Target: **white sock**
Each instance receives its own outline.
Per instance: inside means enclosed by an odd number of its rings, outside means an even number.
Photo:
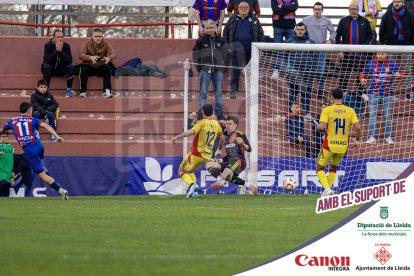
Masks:
[[[59,193],[67,192],[66,191],[66,190],[62,188],[59,188]]]
[[[251,184],[248,182],[246,180],[244,186],[248,188],[249,188]]]

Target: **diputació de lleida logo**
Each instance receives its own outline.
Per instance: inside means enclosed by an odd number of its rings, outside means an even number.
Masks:
[[[388,210],[388,206],[380,206],[380,218],[383,219],[387,219],[389,215]]]

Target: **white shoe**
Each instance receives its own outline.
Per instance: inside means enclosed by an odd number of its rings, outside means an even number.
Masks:
[[[103,96],[105,98],[112,98],[113,97],[111,93],[111,90],[109,89],[105,89],[105,93],[104,91]]]
[[[198,195],[198,185],[195,183],[191,185],[187,194],[186,193],[186,198],[197,197]]]
[[[327,188],[322,192],[321,197],[323,197],[330,196],[335,194],[334,191],[329,188]]]
[[[87,96],[87,92],[83,92],[79,94],[79,97],[82,98],[86,98]]]
[[[278,79],[280,75],[279,72],[279,70],[277,69],[275,69],[272,74],[271,78],[274,79]]]
[[[371,136],[369,138],[365,143],[370,144],[375,144],[376,142],[375,138]]]
[[[385,139],[386,143],[389,144],[394,144],[395,142],[391,139],[393,138],[389,137]]]

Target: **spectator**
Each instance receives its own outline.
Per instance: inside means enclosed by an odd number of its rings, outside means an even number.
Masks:
[[[264,42],[264,33],[261,25],[256,15],[249,11],[249,4],[243,0],[238,6],[238,12],[229,19],[226,24],[223,35],[225,41],[228,45],[229,53],[231,59],[231,63],[234,68],[232,68],[231,83],[231,99],[236,99],[239,88],[239,83],[241,70],[239,68],[244,66],[251,60],[251,46],[252,42]]]
[[[298,8],[298,0],[271,0],[271,5],[273,13],[272,16],[272,20],[274,39],[274,43],[283,43],[284,39],[287,40],[292,37],[296,23],[296,15],[295,13]],[[276,57],[275,70],[273,71],[272,78],[279,78],[279,71],[282,67],[283,57],[280,53],[276,53]]]
[[[285,127],[288,134],[289,143],[303,145],[305,146],[306,156],[308,158],[313,158],[311,149],[312,147],[309,137],[305,135],[305,130],[304,119],[299,113],[299,106],[296,102],[291,105],[291,112],[285,120]]]
[[[48,86],[50,87],[51,76],[66,76],[67,80],[66,91],[66,97],[73,97],[72,86],[76,70],[72,65],[72,57],[70,45],[66,42],[64,42],[64,33],[60,30],[54,30],[52,39],[44,45],[44,51],[43,62],[41,66],[41,71],[43,75],[43,79],[46,81]]]
[[[302,22],[306,25],[308,36],[317,44],[330,44],[334,42],[336,36],[336,32],[330,19],[322,15],[323,9],[323,4],[319,2],[316,2],[313,7],[313,15],[305,17]],[[326,52],[320,52],[318,57],[319,62],[317,66],[318,98],[322,98],[324,93],[324,89],[326,76],[325,74],[326,56]],[[331,35],[327,41],[327,32]]]
[[[193,49],[193,60],[196,64],[196,68],[200,75],[200,93],[198,107],[198,119],[202,120],[202,114],[201,109],[207,101],[207,96],[211,80],[213,84],[215,96],[215,112],[219,120],[223,118],[223,100],[222,89],[224,66],[225,65],[224,58],[227,52],[224,39],[215,33],[214,21],[210,20],[205,25],[205,34],[199,37]]]
[[[196,19],[199,29],[199,34],[200,36],[204,34],[204,27],[208,20],[214,21],[216,29],[217,34],[221,35],[222,27],[225,15],[225,10],[227,7],[225,0],[195,0],[193,7],[196,10],[195,15]]]
[[[317,56],[319,55],[315,52],[307,51],[293,51],[288,54],[287,76],[289,87],[289,108],[295,102],[298,91],[301,91],[301,97],[302,107],[305,112],[305,119],[310,120],[312,119],[310,111],[310,101],[312,90],[314,69],[318,63]],[[298,22],[293,36],[286,41],[286,43],[315,44],[315,42],[311,39],[310,39],[306,29],[306,25],[302,22]]]
[[[87,82],[89,76],[96,76],[103,77],[103,97],[108,98],[112,98],[111,83],[112,69],[116,67],[111,63],[117,56],[110,43],[104,41],[102,31],[99,29],[94,29],[91,38],[83,44],[79,53],[79,59],[84,62],[80,65],[79,79],[80,77],[80,93],[79,97],[87,97]]]
[[[374,39],[370,23],[365,17],[359,16],[358,11],[358,5],[354,3],[349,5],[349,11],[350,15],[342,18],[338,24],[336,38],[336,44],[369,45],[373,43]],[[340,61],[340,69],[341,73],[339,79],[339,87],[344,93],[347,89],[349,80],[352,69],[354,69],[358,74],[361,73],[368,59],[368,55],[365,53],[347,52],[345,53],[341,52],[338,54]],[[358,79],[357,89],[359,94],[363,94],[363,87]]]
[[[39,80],[37,83],[37,88],[35,92],[31,96],[31,103],[33,107],[33,112],[32,117],[39,119],[46,119],[49,125],[56,131],[56,117],[55,112],[59,105],[52,94],[48,89],[47,84],[45,80]],[[51,140],[52,142],[56,142],[57,138],[52,135]]]
[[[227,9],[228,13],[228,16],[231,17],[235,14],[234,13],[238,12],[238,6],[241,2],[245,2],[249,4],[250,8],[249,11],[255,13],[256,17],[259,17],[261,12],[260,7],[258,0],[229,0]]]
[[[376,143],[375,137],[376,127],[376,120],[378,108],[378,104],[382,102],[382,111],[385,123],[385,141],[389,144],[395,144],[391,137],[392,125],[392,105],[393,99],[392,92],[392,88],[394,77],[401,77],[400,69],[393,60],[391,60],[385,52],[378,52],[376,56],[370,61],[364,69],[363,73],[361,76],[361,83],[364,85],[368,85],[368,79],[369,81],[369,87],[368,91],[369,95],[368,105],[369,113],[369,139],[365,142],[371,144]]]
[[[414,0],[405,0],[404,3],[406,8],[411,15],[414,16]]]
[[[0,133],[0,197],[9,197],[10,193],[10,189],[13,183],[12,170],[13,172],[13,157],[14,149],[12,145],[8,144],[8,133],[2,130]]]
[[[382,18],[379,33],[379,39],[381,44],[390,45],[414,45],[414,22],[413,15],[409,13],[405,7],[404,2],[400,0],[394,0],[392,3],[392,8],[387,11]],[[390,59],[398,62],[405,75],[403,85],[406,91],[406,95],[407,99],[410,98],[411,88],[412,72],[411,68],[412,64],[412,53],[405,53],[397,54],[391,54]]]
[[[380,19],[383,15],[382,7],[379,1],[380,0],[352,0],[351,3],[357,3],[359,9],[358,11],[359,15],[366,18],[370,23],[374,38],[375,42],[377,38],[376,27],[377,23],[377,19]]]

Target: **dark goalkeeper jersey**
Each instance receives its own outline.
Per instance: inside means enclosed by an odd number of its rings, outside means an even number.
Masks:
[[[239,145],[236,141],[237,137],[241,137],[246,145],[248,145],[249,148],[248,152],[252,151],[251,150],[251,147],[249,142],[245,133],[239,130],[235,130],[234,132],[228,134],[225,139],[226,157],[225,155],[224,160],[235,159],[239,159],[244,161],[245,163],[245,159],[244,152],[245,152],[244,148]]]

